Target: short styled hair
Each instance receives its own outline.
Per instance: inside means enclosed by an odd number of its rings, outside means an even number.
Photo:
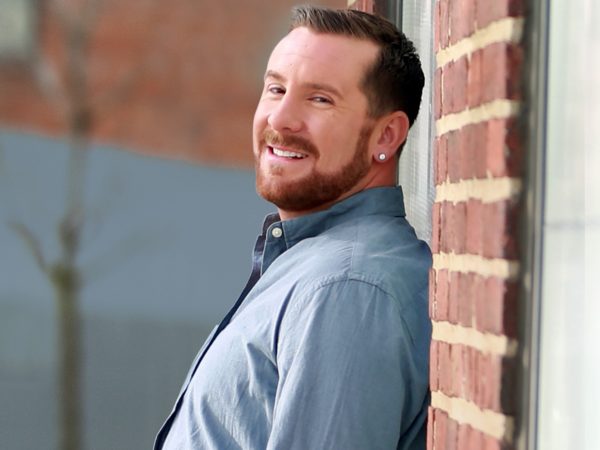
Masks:
[[[316,33],[337,34],[372,41],[380,47],[379,55],[373,65],[365,71],[361,87],[368,100],[368,112],[371,117],[377,118],[394,111],[400,110],[407,114],[411,126],[414,122],[419,110],[424,82],[424,76],[418,55],[412,42],[389,21],[381,17],[359,11],[347,9],[336,10],[305,5],[292,8],[291,29],[305,27]]]

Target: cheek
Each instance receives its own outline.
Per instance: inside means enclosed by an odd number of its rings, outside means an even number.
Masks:
[[[266,115],[262,109],[260,109],[260,103],[254,115],[252,129],[253,138],[253,142],[255,149],[258,144],[258,142],[260,135],[265,128],[266,124]]]
[[[346,162],[352,158],[356,144],[356,134],[355,129],[350,126],[344,128],[332,125],[314,134],[313,141],[321,152],[323,163],[337,165]]]

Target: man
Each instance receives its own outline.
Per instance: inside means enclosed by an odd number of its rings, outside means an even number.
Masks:
[[[279,213],[268,217],[255,247],[252,276],[236,305],[208,339],[192,365],[174,409],[157,438],[156,449],[271,449],[284,450],[359,449],[425,449],[425,427],[428,399],[428,353],[430,330],[427,309],[428,270],[432,261],[428,247],[417,238],[405,218],[401,190],[395,186],[397,157],[418,111],[424,77],[413,45],[388,22],[365,13],[301,7],[294,9],[291,32],[278,43],[270,57],[252,129],[258,193],[276,205]]]

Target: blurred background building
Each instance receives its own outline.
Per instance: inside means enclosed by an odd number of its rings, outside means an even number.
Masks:
[[[272,208],[256,197],[251,166],[251,120],[266,61],[274,43],[285,33],[291,1],[208,2],[144,0],[0,0],[0,382],[2,447],[13,449],[147,449],[170,407],[189,364],[207,332],[222,318],[242,287],[249,267],[249,256],[261,219]],[[526,449],[530,450],[595,449],[600,355],[594,331],[599,326],[598,288],[594,280],[600,252],[599,149],[600,100],[599,96],[600,4],[591,0],[361,0],[318,3],[375,12],[395,22],[416,43],[427,79],[422,107],[399,164],[399,181],[405,193],[408,217],[435,253],[430,286],[430,313],[433,323],[428,450]]]
[[[169,412],[189,365],[207,334],[235,301],[249,273],[251,251],[265,214],[273,209],[255,195],[251,151],[251,119],[261,90],[264,68],[272,47],[286,32],[291,1],[212,2],[143,0],[132,2],[109,0],[0,0],[0,399],[0,447],[10,449],[150,449],[156,432]],[[345,2],[324,1],[325,5],[344,7]]]

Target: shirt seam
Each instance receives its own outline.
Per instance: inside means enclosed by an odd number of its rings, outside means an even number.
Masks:
[[[398,311],[400,319],[410,339],[411,345],[415,346],[415,340],[406,321],[403,312],[414,308],[409,305],[401,305],[399,299],[392,293],[388,291],[374,281],[364,279],[364,276],[358,273],[347,272],[330,275],[318,281],[313,285],[302,290],[299,294],[300,297],[304,297],[306,298],[318,291],[326,287],[347,281],[356,281],[356,282],[371,286],[391,299],[392,307]]]

